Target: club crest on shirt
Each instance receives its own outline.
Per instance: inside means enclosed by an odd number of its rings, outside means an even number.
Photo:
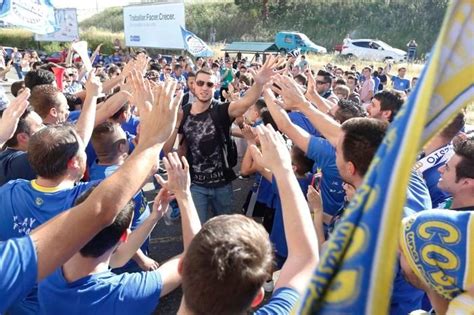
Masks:
[[[35,203],[37,206],[41,206],[44,202],[42,198],[38,197],[35,199]]]

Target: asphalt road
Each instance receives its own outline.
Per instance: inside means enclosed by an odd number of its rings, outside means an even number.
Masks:
[[[179,221],[172,225],[167,226],[162,218],[151,234],[150,249],[150,257],[159,262],[160,264],[166,261],[166,260],[183,252],[181,225]],[[239,214],[251,187],[254,182],[254,178],[252,177],[247,179],[236,179],[233,183],[235,201],[233,211]],[[176,314],[179,307],[182,295],[182,290],[179,288],[177,289],[160,300],[159,304],[154,314]],[[156,190],[150,190],[146,191],[146,196],[149,201],[153,200],[156,194]]]

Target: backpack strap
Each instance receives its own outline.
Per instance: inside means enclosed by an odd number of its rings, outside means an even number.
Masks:
[[[223,161],[226,169],[231,168],[228,161],[228,148],[230,137],[229,130],[224,130],[220,120],[217,114],[217,107],[219,104],[218,102],[213,100],[210,106],[210,115],[217,132],[216,140],[221,148],[223,156]]]

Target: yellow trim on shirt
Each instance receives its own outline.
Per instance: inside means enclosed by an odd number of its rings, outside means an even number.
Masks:
[[[62,190],[60,186],[50,187],[45,187],[38,184],[37,184],[36,180],[32,180],[31,182],[32,188],[40,192],[50,193],[55,192]]]

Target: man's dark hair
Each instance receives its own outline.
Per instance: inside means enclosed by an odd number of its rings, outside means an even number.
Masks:
[[[346,121],[341,126],[344,133],[344,138],[342,144],[342,152],[344,160],[354,164],[357,174],[362,177],[366,174],[373,158],[385,135],[389,123],[377,119],[369,118],[354,118]]]
[[[350,80],[354,80],[355,84],[359,83],[358,82],[358,78],[352,75],[350,75],[347,77],[347,81]]]
[[[61,104],[58,104],[58,93],[61,93],[56,87],[50,84],[44,84],[33,87],[35,88],[31,90],[31,95],[29,99],[31,105],[41,118],[44,119],[47,117],[52,107],[58,108]]]
[[[453,120],[453,121],[448,124],[440,133],[440,136],[447,140],[451,141],[460,131],[462,131],[465,125],[465,116],[463,112],[460,112]]]
[[[112,120],[117,121],[124,112],[127,111],[130,107],[131,106],[129,102],[126,102],[118,111],[114,113],[111,117]]]
[[[37,69],[39,70],[33,70],[28,72],[25,76],[24,80],[25,86],[31,90],[36,86],[40,85],[49,84],[53,84],[54,81],[55,83],[55,77],[53,73],[47,70],[41,69]]]
[[[119,146],[127,142],[127,138],[119,138],[119,128],[122,128],[116,122],[107,121],[101,124],[100,124],[94,128],[91,138],[91,142],[98,159],[102,163],[109,163],[115,159],[119,150]]]
[[[64,95],[66,98],[69,108],[70,111],[74,111],[77,110],[76,106],[80,106],[82,107],[83,102],[81,98],[73,94],[64,94]]]
[[[26,119],[30,114],[33,110],[31,107],[28,107],[19,119],[17,127],[14,134],[13,135],[9,140],[5,142],[5,146],[10,147],[16,147],[18,144],[17,135],[21,133],[25,133],[29,135],[31,135],[31,131],[30,127],[27,122]]]
[[[12,82],[11,89],[11,94],[16,97],[18,96],[18,93],[20,90],[25,88],[25,83],[22,79],[22,81],[17,81],[13,83]]]
[[[115,65],[112,65],[108,68],[107,73],[110,76],[116,73],[118,69],[119,70],[120,68],[119,67]]]
[[[302,74],[299,74],[294,77],[295,82],[296,81],[300,81],[305,87],[307,84],[307,78],[306,76]]]
[[[260,116],[264,125],[270,124],[273,128],[276,132],[277,131],[279,130],[277,125],[272,116],[271,115],[271,114],[266,108],[261,111]]]
[[[366,117],[367,113],[364,108],[355,102],[350,100],[339,100],[338,103],[338,108],[336,112],[335,111],[335,116],[334,118],[341,123],[343,123],[349,119],[359,117]]]
[[[255,106],[261,115],[261,113],[262,109],[267,108],[267,106],[263,97],[261,97],[256,101]]]
[[[65,124],[67,125],[59,125],[49,126],[37,132],[30,138],[28,148],[28,159],[30,164],[37,175],[49,179],[56,179],[66,174],[68,162],[79,153],[80,146],[78,140],[78,136],[73,125]]]
[[[190,71],[189,73],[188,71],[188,74],[187,78],[189,79],[189,77],[194,77],[195,78],[196,77],[196,73],[194,71]]]
[[[213,73],[212,70],[206,67],[204,67],[202,68],[196,72],[196,77],[198,77],[198,75],[202,73],[202,74],[211,75],[212,77]]]
[[[174,65],[173,70],[173,71],[177,72],[175,71],[180,70],[184,68],[179,64],[178,63]]]
[[[403,94],[395,91],[388,91],[384,90],[379,92],[374,95],[374,99],[380,101],[381,111],[391,111],[391,114],[388,120],[392,122],[398,112],[403,104],[405,100]]]
[[[327,83],[332,83],[333,76],[330,72],[323,70],[319,70],[317,74],[317,76],[321,76],[324,77],[324,82]]]
[[[118,243],[121,237],[127,230],[130,226],[133,217],[134,209],[134,203],[132,199],[118,214],[112,224],[101,231],[80,250],[80,254],[84,257],[98,258]],[[75,201],[75,207],[85,201],[97,186],[94,186],[79,196]]]
[[[305,152],[295,145],[294,144],[291,151],[291,155],[292,163],[296,168],[296,169],[295,173],[300,176],[304,176],[304,175],[312,170],[314,163],[314,161],[305,156]]]
[[[347,85],[346,80],[342,78],[338,78],[335,82],[336,85]]]
[[[472,136],[467,139],[461,141],[454,144],[454,150],[455,154],[461,157],[461,161],[456,165],[456,183],[463,178],[469,178],[474,179],[474,139]]]
[[[221,215],[206,222],[191,242],[183,259],[182,270],[182,286],[186,305],[193,314],[241,314],[248,310],[253,300],[263,284],[271,275],[273,255],[272,248],[267,232],[262,226],[251,219],[241,215]]]

